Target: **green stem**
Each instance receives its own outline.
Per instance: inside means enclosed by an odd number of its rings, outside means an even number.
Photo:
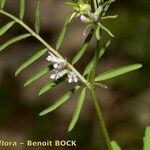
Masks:
[[[101,129],[106,143],[108,148],[108,150],[113,150],[111,145],[111,141],[106,127],[104,118],[103,117],[102,111],[98,100],[96,95],[95,88],[94,83],[95,85],[94,79],[96,74],[96,70],[98,62],[99,48],[99,41],[97,41],[97,43],[94,59],[93,64],[93,68],[90,79],[91,86],[91,90],[90,91],[91,95],[95,108],[99,121],[99,124]]]
[[[111,145],[111,141],[106,127],[105,120],[104,120],[101,108],[96,95],[95,90],[93,86],[91,86],[91,92],[90,90],[92,98],[95,108],[99,121],[99,124],[101,129],[106,143],[108,148],[108,150],[113,150]]]
[[[65,61],[66,61],[65,58],[62,57],[58,52],[59,51],[57,51],[53,48],[43,39],[37,34],[28,26],[21,20],[9,13],[3,10],[0,10],[0,13],[10,18],[19,24],[24,28],[34,37],[39,41],[49,50],[58,57]],[[74,72],[78,77],[87,87],[88,88],[90,89],[90,84],[77,70],[68,62],[67,61],[68,68]]]

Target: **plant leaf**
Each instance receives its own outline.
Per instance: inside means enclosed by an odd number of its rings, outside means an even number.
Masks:
[[[100,32],[100,26],[97,26],[95,32],[95,36],[97,40],[100,40],[101,39]]]
[[[70,16],[68,20],[68,23],[70,23],[74,17],[75,17],[77,13],[75,12],[73,12]]]
[[[112,141],[111,143],[113,150],[121,150],[120,146],[118,145],[116,141]]]
[[[103,73],[99,75],[95,78],[95,81],[101,81],[113,78],[117,76],[119,76],[126,73],[136,70],[142,67],[142,64],[131,64],[133,65],[129,65],[113,69]]]
[[[86,92],[86,88],[83,88],[80,94],[79,98],[77,102],[75,111],[72,118],[68,128],[68,132],[70,132],[74,127],[75,126],[80,115],[81,110],[85,99]]]
[[[105,16],[106,13],[111,4],[112,3],[116,1],[114,0],[109,0],[107,1],[102,4],[103,10],[102,16]]]
[[[67,15],[66,19],[65,17],[65,21],[59,36],[57,41],[56,44],[56,50],[58,50],[61,46],[63,41],[66,34],[67,29],[68,27],[70,15]]]
[[[43,85],[45,86],[41,88],[38,94],[38,96],[39,96],[45,93],[49,90],[53,88],[59,84],[64,81],[65,77],[62,77],[56,81],[53,81],[53,80],[48,83],[45,85]]]
[[[26,61],[21,65],[20,66],[17,70],[15,74],[16,75],[20,74],[19,73],[30,65],[41,57],[46,53],[48,49],[46,48],[44,49],[43,49],[39,51]]]
[[[104,26],[100,23],[99,24],[100,28],[106,32],[112,37],[114,37],[114,36],[111,32],[110,30],[109,30]]]
[[[7,0],[1,0],[0,3],[0,9],[3,9],[5,5],[6,1]]]
[[[73,2],[67,2],[64,4],[71,6],[77,6],[77,3]]]
[[[149,150],[150,148],[150,127],[147,127],[145,132],[145,136],[143,140],[144,140],[144,146],[143,150]]]
[[[0,36],[1,36],[5,33],[14,25],[15,21],[12,21],[8,23],[7,24],[0,28]]]
[[[20,41],[27,38],[31,36],[32,35],[28,33],[26,34],[20,35],[13,38],[6,42],[0,46],[0,52],[10,45],[18,41]]]
[[[118,15],[113,15],[111,16],[105,16],[100,18],[104,20],[107,19],[114,19],[118,17]]]
[[[25,11],[25,0],[20,0],[20,4],[19,17],[21,20],[23,19]]]
[[[88,64],[85,69],[83,74],[84,76],[91,72],[91,71],[93,67],[93,58]],[[110,41],[109,41],[100,49],[99,54],[99,59],[101,59],[101,58],[105,52],[108,47],[109,47],[110,43]]]
[[[61,97],[51,106],[46,109],[39,114],[39,116],[42,116],[47,114],[51,112],[56,109],[68,100],[80,87],[81,86],[75,86],[72,90],[68,91]]]
[[[37,0],[36,4],[35,15],[35,30],[38,35],[40,31],[40,2],[41,1]]]
[[[43,89],[42,87],[38,94],[38,96],[42,95],[43,94],[49,90],[56,86],[56,82],[52,81],[51,81],[45,85],[44,85]]]
[[[53,65],[49,65],[49,66],[43,69],[31,77],[26,81],[24,85],[25,87],[32,83],[33,82],[37,80],[41,77],[48,73],[49,72],[53,69]]]
[[[93,31],[90,31],[90,32],[86,38],[84,42],[80,48],[77,52],[74,58],[73,59],[72,64],[76,64],[80,59],[86,51],[88,47],[93,35]]]

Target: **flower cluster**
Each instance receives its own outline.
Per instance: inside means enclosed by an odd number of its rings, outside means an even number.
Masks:
[[[81,22],[86,23],[84,24],[88,24],[87,25],[83,33],[84,36],[86,36],[91,29],[94,29],[95,31],[95,35],[98,40],[99,40],[100,36],[100,29],[104,30],[106,32],[112,37],[114,37],[112,33],[102,24],[102,20],[107,19],[112,19],[117,17],[117,15],[107,16],[105,16],[105,13],[106,11],[109,7],[112,2],[114,2],[114,0],[109,0],[103,3],[104,4],[99,5],[97,9],[96,8],[94,13],[91,7],[92,6],[86,3],[80,2],[76,2],[66,3],[69,5],[75,10],[72,16],[72,17],[77,16],[75,17],[80,17]]]
[[[78,82],[78,78],[76,74],[73,72],[67,69],[67,62],[64,60],[55,56],[55,55],[50,52],[48,52],[49,54],[47,58],[47,61],[51,62],[53,66],[54,70],[53,68],[53,72],[50,76],[51,79],[53,80],[57,80],[67,74],[68,78],[68,83],[71,83]]]
[[[97,24],[98,25],[100,15],[103,9],[102,5],[101,7],[100,5],[94,13],[90,11],[92,10],[90,8],[89,11],[86,13],[81,15],[80,18],[81,22],[88,24],[85,29],[83,33],[84,36],[86,36],[88,31],[90,31],[93,27],[94,29],[94,25]]]
[[[86,14],[82,14],[80,17],[81,21],[85,23],[97,23],[99,21],[99,17],[103,9],[102,5],[101,7],[100,5],[94,13],[90,11],[92,10],[90,9],[89,8],[90,12],[89,10]]]

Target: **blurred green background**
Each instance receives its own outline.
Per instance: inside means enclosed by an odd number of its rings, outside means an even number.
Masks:
[[[77,148],[66,148],[60,147],[61,150],[65,149],[88,150],[105,150],[104,141],[102,136],[98,127],[98,123],[94,108],[89,94],[87,94],[86,102],[84,106],[80,119],[75,129],[71,133],[67,133],[67,128],[72,115],[78,94],[71,99],[57,110],[44,117],[39,117],[37,114],[50,105],[53,104],[62,93],[68,89],[67,84],[61,85],[56,91],[55,89],[38,98],[37,94],[39,90],[49,79],[49,75],[45,76],[35,83],[28,87],[23,88],[23,84],[31,75],[35,73],[43,67],[47,65],[46,56],[26,70],[22,74],[16,78],[14,73],[18,66],[33,54],[39,50],[41,46],[37,41],[32,38],[18,43],[8,48],[0,54],[0,139],[5,139],[23,141],[28,139],[37,140],[41,140],[70,139],[77,140]],[[105,54],[98,68],[98,72],[102,72],[115,67],[132,63],[143,63],[143,68],[135,72],[110,80],[104,83],[110,88],[106,90],[99,88],[97,90],[98,96],[103,108],[105,118],[111,138],[117,141],[124,150],[142,150],[143,142],[144,130],[146,126],[150,125],[150,49],[150,0],[121,0],[113,3],[113,4],[108,14],[118,14],[118,19],[107,21],[105,24],[115,35],[111,45]],[[54,47],[66,15],[70,10],[65,4],[66,0],[41,0],[41,36],[49,42]],[[62,48],[61,53],[70,60],[72,58],[84,39],[82,33],[85,26],[78,20],[75,20],[70,26]],[[30,1],[28,0],[25,21],[28,25],[33,27],[34,17],[35,1]],[[18,34],[25,33],[24,29],[17,25],[9,31],[9,32],[2,37],[0,37],[0,43],[4,42]],[[8,0],[7,4],[5,9],[16,15],[18,14],[18,0]],[[79,70],[84,66],[93,55],[94,47],[94,42],[90,47],[87,53],[82,60],[83,61],[76,66]],[[0,17],[0,27],[10,20],[2,15]],[[22,146],[15,148],[19,150],[30,149]],[[104,42],[110,38],[106,35],[104,35]],[[43,149],[41,148],[30,148],[33,149]]]

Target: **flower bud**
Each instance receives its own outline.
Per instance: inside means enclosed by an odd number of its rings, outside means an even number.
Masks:
[[[81,15],[80,18],[83,23],[90,23],[91,21],[89,18],[83,15]]]
[[[88,4],[81,4],[80,3],[79,8],[81,14],[86,14],[91,11],[91,6]]]

